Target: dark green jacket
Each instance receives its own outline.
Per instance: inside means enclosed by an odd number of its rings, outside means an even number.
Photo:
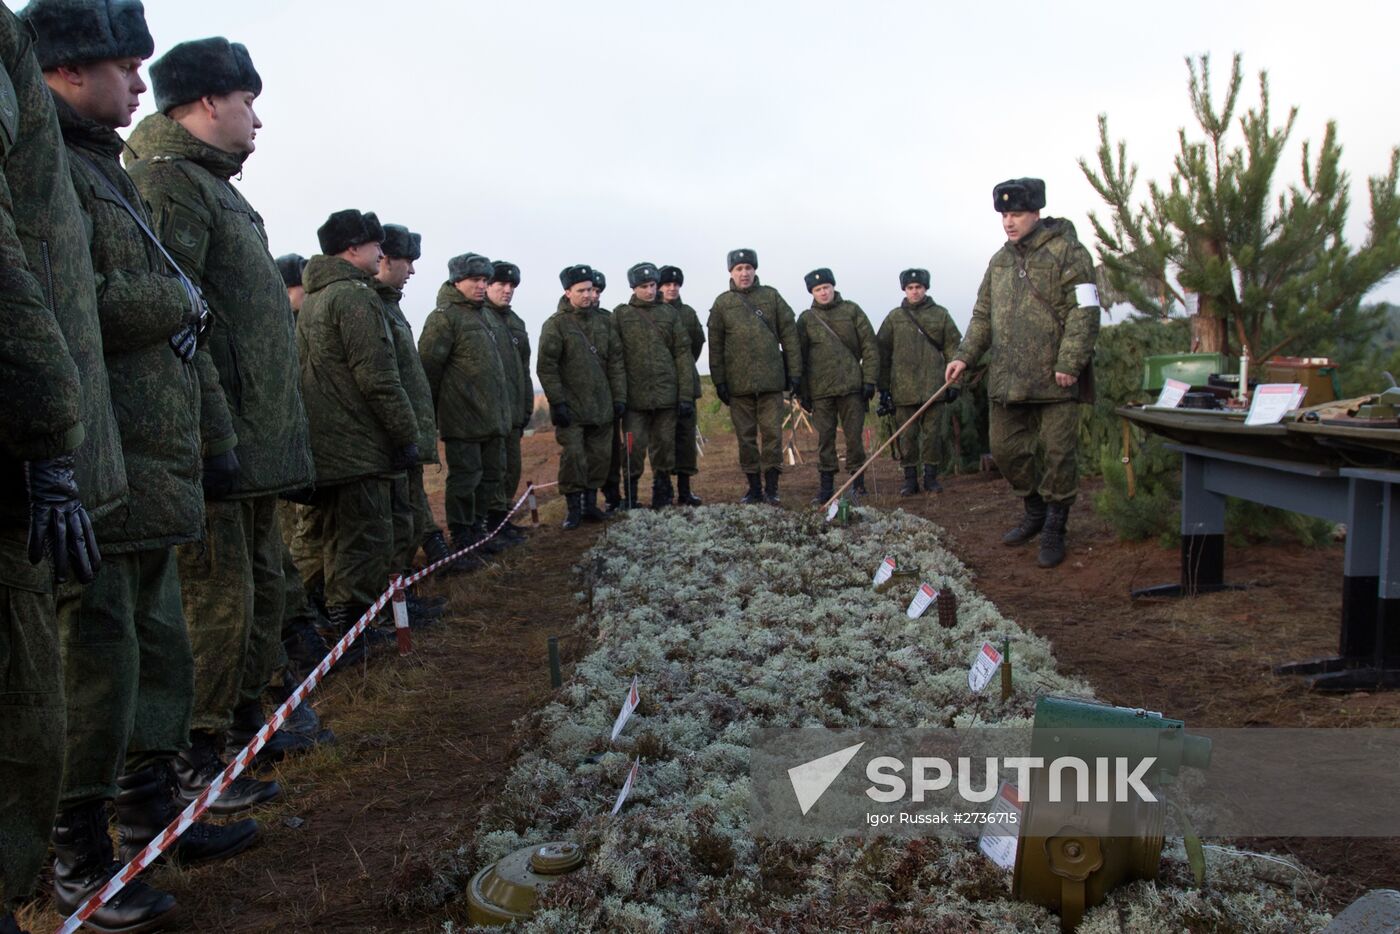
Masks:
[[[688,338],[675,310],[668,303],[643,300],[633,296],[627,304],[616,306],[611,322],[620,342],[626,374],[628,408],[647,411],[675,407],[681,399],[690,400],[694,376],[694,365]]]
[[[522,319],[508,306],[498,306],[487,299],[484,306],[494,313],[508,335],[513,353],[506,353],[504,362],[508,381],[514,385],[518,407],[513,417],[512,427],[518,431],[526,428],[533,414],[534,406],[534,388],[530,368],[531,347],[527,327]]]
[[[608,313],[595,308],[580,310],[573,308],[566,297],[561,297],[555,314],[545,321],[541,332],[537,365],[539,381],[551,406],[567,403],[575,423],[590,426],[610,425],[614,421],[613,401],[627,399],[627,378],[619,343]]]
[[[229,180],[242,170],[243,157],[205,145],[168,116],[158,113],[144,118],[130,136],[126,158],[130,175],[150,207],[155,231],[186,272],[202,289],[215,318],[207,343],[219,376],[220,393],[207,386],[202,398],[206,451],[217,441],[224,419],[231,418],[238,444],[237,451],[242,470],[236,497],[251,497],[306,487],[314,475],[305,406],[301,397],[294,320],[284,285],[268,247],[262,219]]]
[[[373,286],[384,307],[387,322],[391,329],[400,381],[413,409],[417,426],[415,441],[419,449],[421,464],[437,464],[437,430],[431,389],[418,352],[411,326],[401,310],[402,291],[375,280]]]
[[[690,342],[692,362],[697,363],[706,341],[704,329],[696,313],[692,307],[678,300],[669,304],[676,309],[681,323]],[[693,367],[694,377],[692,383],[691,399],[698,399],[702,394],[702,390],[698,368]]]
[[[392,332],[382,304],[374,290],[371,276],[339,257],[315,255],[302,273],[307,296],[296,321],[302,388],[310,424],[310,441],[316,465],[316,485],[331,485],[364,477],[393,474],[390,461],[394,450],[416,440],[417,420],[400,380]]]
[[[149,225],[140,196],[118,162],[123,145],[115,131],[80,116],[65,102],[55,99],[76,189],[89,232],[105,358],[130,491],[123,505],[94,524],[103,551],[112,553],[163,548],[200,539],[204,522],[204,502],[201,478],[200,390],[199,361],[216,381],[208,353],[196,353],[196,361],[187,363],[176,356],[169,342],[191,312],[185,288],[109,187],[110,182]],[[224,449],[234,444],[231,425],[225,425]]]
[[[0,76],[0,140],[6,189],[0,193],[0,242],[5,245],[0,261],[0,298],[7,314],[0,336],[8,364],[0,381],[6,417],[0,420],[6,451],[0,462],[0,511],[11,520],[24,515],[27,503],[21,461],[75,451],[80,494],[94,521],[117,508],[127,493],[127,482],[104,359],[95,285],[83,216],[72,183],[52,97],[31,53],[32,35],[7,9],[0,19],[0,52],[6,68]],[[35,591],[52,587],[48,571],[26,567],[3,572],[8,583]],[[79,382],[75,399],[72,377],[76,371]],[[63,339],[55,344],[55,321]]]
[[[880,352],[879,390],[891,392],[895,404],[900,406],[921,405],[943,385],[946,362],[956,354],[961,340],[961,333],[945,308],[926,296],[917,306],[909,307],[906,302],[888,313],[877,335]]]
[[[436,406],[438,430],[442,438],[475,441],[508,436],[518,415],[519,400],[506,377],[507,356],[513,352],[508,333],[497,316],[487,311],[484,303],[469,302],[451,282],[443,282],[437,296],[437,307],[428,315],[419,343],[420,354]]]
[[[874,332],[865,313],[856,303],[844,300],[837,291],[831,305],[819,306],[815,303],[801,314],[796,323],[802,354],[803,396],[809,399],[840,397],[860,392],[864,384],[875,384],[878,377],[879,358]]]
[[[742,292],[732,285],[716,298],[709,315],[708,328],[710,340],[709,360],[711,376],[716,384],[726,384],[731,395],[741,396],[786,391],[785,379],[801,379],[802,362],[793,311],[775,289],[760,284],[756,281],[752,287]],[[763,315],[762,319],[746,306],[744,299]]]
[[[988,391],[991,400],[1000,404],[1078,400],[1080,385],[1064,388],[1056,385],[1054,372],[1079,375],[1091,360],[1100,322],[1100,308],[1096,302],[1081,308],[1075,286],[1095,283],[1093,263],[1088,250],[1079,243],[1073,225],[1065,219],[1046,218],[1016,244],[1009,241],[993,256],[980,287],[969,328],[955,358],[971,365],[989,350]]]

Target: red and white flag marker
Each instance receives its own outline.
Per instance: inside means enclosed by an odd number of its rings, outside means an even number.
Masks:
[[[406,599],[406,593],[402,581],[402,576],[396,576],[391,580],[390,591],[397,644],[400,656],[410,655],[412,651],[412,638]]]
[[[614,817],[619,813],[623,805],[633,788],[636,779],[639,773],[640,759],[636,758],[628,774],[628,775],[612,809],[611,813]]]

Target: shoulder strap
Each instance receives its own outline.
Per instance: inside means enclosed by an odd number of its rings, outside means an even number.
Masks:
[[[779,343],[776,322],[770,322],[762,310],[752,303],[744,293],[736,291],[735,293],[743,305],[756,317],[764,324],[776,343]]]
[[[905,313],[909,320],[914,326],[933,347],[941,354],[944,352],[944,348],[921,326],[912,312],[907,306],[901,304],[901,310]]]
[[[641,306],[633,305],[629,303],[627,307],[635,309],[661,340],[665,344],[666,338],[653,317]]]
[[[851,356],[858,366],[860,362],[858,353],[849,346],[845,341],[830,325],[815,308],[811,309],[813,317],[826,329]]]
[[[608,376],[599,358],[598,351],[596,347],[582,328],[572,315],[565,313],[564,318],[574,329],[583,340],[590,353],[590,358],[606,381]]]

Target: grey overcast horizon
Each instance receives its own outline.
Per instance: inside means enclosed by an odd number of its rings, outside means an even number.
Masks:
[[[1169,176],[1179,127],[1195,127],[1187,97],[1186,56],[1210,52],[1216,98],[1223,94],[1233,52],[1245,55],[1241,109],[1258,101],[1257,71],[1268,70],[1274,124],[1300,109],[1280,180],[1297,178],[1303,139],[1321,140],[1327,120],[1336,119],[1353,190],[1348,240],[1362,242],[1369,212],[1365,178],[1386,171],[1400,128],[1390,97],[1400,86],[1396,6],[1343,0],[1320,8],[1295,2],[1177,3],[1170,6],[1114,3],[763,2],[474,2],[351,0],[143,0],[158,56],[180,41],[214,35],[245,43],[265,85],[256,107],[264,126],[238,185],[265,219],[273,253],[318,253],[315,231],[331,211],[353,206],[422,233],[424,253],[401,305],[417,333],[435,301],[450,256],[470,250],[519,264],[523,280],[513,303],[535,339],[559,297],[558,271],[574,263],[594,264],[608,275],[607,306],[627,300],[626,268],[640,261],[679,265],[687,274],[682,296],[705,319],[714,297],[728,285],[724,254],[740,245],[758,250],[760,280],[779,289],[797,313],[810,304],[801,276],[818,265],[832,267],[841,293],[862,306],[876,327],[899,301],[898,270],[919,265],[932,271],[932,295],[965,328],[988,258],[1005,241],[989,198],[995,182],[1026,174],[1047,180],[1048,214],[1070,218],[1093,250],[1087,214],[1103,207],[1076,164],[1095,155],[1100,112],[1140,168],[1139,184]],[[1370,299],[1400,302],[1400,279],[1391,278]],[[149,91],[135,121],[154,110]]]

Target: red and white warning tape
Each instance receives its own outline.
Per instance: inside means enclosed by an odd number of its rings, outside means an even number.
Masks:
[[[179,838],[227,789],[241,774],[291,714],[319,684],[381,610],[391,602],[395,602],[396,629],[398,629],[398,609],[403,606],[406,633],[406,607],[403,602],[405,589],[446,565],[480,547],[498,534],[515,513],[529,501],[533,503],[535,490],[553,487],[558,483],[530,484],[498,526],[473,545],[451,554],[407,577],[400,577],[377,599],[286,700],[217,778],[132,860],[120,869],[105,886],[83,903],[57,930],[57,934],[72,934],[101,907],[106,904],[141,872],[177,842]],[[399,635],[400,647],[404,646],[404,636]]]

